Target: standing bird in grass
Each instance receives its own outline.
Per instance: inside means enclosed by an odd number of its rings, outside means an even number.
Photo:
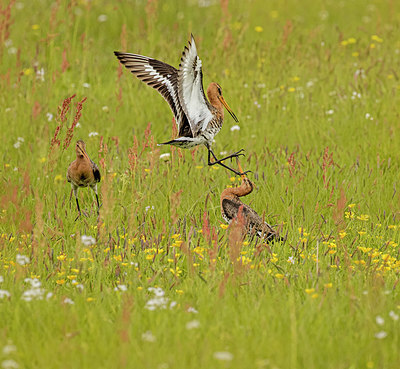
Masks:
[[[179,70],[163,62],[141,55],[119,52],[114,52],[120,62],[138,78],[158,91],[169,104],[178,126],[179,137],[170,141],[162,143],[173,145],[182,148],[191,148],[203,144],[208,148],[208,166],[218,164],[239,175],[243,174],[224,164],[223,161],[241,155],[242,150],[224,158],[218,160],[211,148],[214,137],[221,129],[224,117],[224,106],[236,122],[239,121],[224,99],[221,87],[216,83],[212,81],[207,90],[208,101],[204,93],[202,78],[202,62],[198,56],[194,38],[192,34],[189,43],[189,47],[185,47],[181,59]],[[210,161],[212,156],[215,161]]]
[[[243,203],[239,198],[250,194],[253,190],[253,184],[246,175],[242,175],[242,182],[240,186],[235,188],[228,188],[223,191],[220,198],[220,204],[222,216],[226,222],[231,223],[236,218],[241,216],[244,221],[244,226],[247,233],[252,236],[256,235],[261,238],[265,239],[266,241],[277,240],[281,240],[281,238],[271,225],[263,221],[263,219],[249,206]],[[243,172],[239,162],[238,161],[239,170]]]
[[[78,191],[78,187],[88,187],[92,188],[96,195],[97,206],[99,212],[99,202],[97,188],[97,183],[100,182],[101,177],[99,169],[95,163],[90,159],[86,151],[86,146],[83,140],[78,140],[76,144],[76,160],[71,163],[67,171],[67,181],[70,182],[75,195],[77,207],[79,214],[75,220],[77,220],[81,214],[77,193]]]

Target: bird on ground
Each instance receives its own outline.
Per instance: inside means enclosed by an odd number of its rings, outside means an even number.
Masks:
[[[67,173],[67,181],[70,182],[76,199],[77,208],[79,214],[75,220],[77,220],[81,214],[77,193],[79,187],[90,187],[95,192],[98,209],[100,208],[97,189],[97,184],[101,179],[101,175],[99,169],[95,163],[90,159],[86,151],[86,146],[84,141],[78,140],[76,144],[76,160],[71,163],[68,168]]]
[[[212,82],[207,89],[208,101],[204,93],[203,84],[202,63],[197,54],[197,48],[192,34],[189,46],[185,46],[178,69],[161,61],[146,56],[114,51],[116,56],[122,64],[138,78],[158,91],[168,103],[174,115],[178,128],[179,137],[159,145],[172,145],[182,148],[192,148],[199,145],[204,144],[208,150],[208,166],[218,164],[239,175],[243,174],[224,164],[223,161],[242,155],[243,149],[219,160],[210,148],[215,136],[221,129],[224,118],[224,106],[237,123],[238,119],[226,102],[222,94],[222,90],[219,84]]]
[[[249,194],[253,191],[254,185],[244,173],[242,176],[242,182],[240,186],[235,188],[226,188],[222,193],[220,199],[220,204],[222,216],[226,222],[231,223],[233,220],[241,217],[245,231],[251,236],[255,235],[268,241],[277,240],[281,240],[281,238],[276,230],[274,230],[272,226],[267,223],[248,205],[243,203],[239,198]],[[239,170],[243,172],[239,162],[238,161]]]

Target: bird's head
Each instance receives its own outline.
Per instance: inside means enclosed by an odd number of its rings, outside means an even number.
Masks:
[[[76,144],[76,151],[77,157],[85,158],[89,160],[90,160],[86,152],[86,146],[84,141],[82,140],[78,140]]]
[[[214,82],[212,82],[209,86],[207,90],[208,97],[209,96],[216,97],[223,105],[227,110],[236,122],[240,122],[236,116],[225,100],[222,94],[222,89],[220,85]]]

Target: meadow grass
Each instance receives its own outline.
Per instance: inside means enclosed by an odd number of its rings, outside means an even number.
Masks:
[[[2,159],[0,169],[0,363],[3,368],[308,368],[399,368],[399,274],[400,270],[399,235],[399,103],[400,5],[396,2],[370,1],[261,1],[243,2],[223,1],[79,1],[6,2],[0,6],[0,110]],[[203,63],[204,85],[216,80],[222,87],[226,99],[240,120],[240,130],[230,130],[235,123],[228,114],[213,147],[217,154],[245,149],[247,156],[240,161],[257,187],[244,201],[280,229],[286,241],[268,244],[256,239],[239,240],[235,228],[226,228],[220,213],[219,198],[223,188],[240,184],[240,179],[219,167],[207,167],[207,151],[202,146],[192,151],[156,146],[177,134],[170,110],[163,99],[121,67],[112,52],[118,49],[150,56],[178,66],[182,50],[192,31]],[[65,176],[77,139],[85,140],[90,157],[99,165],[103,179],[99,186],[101,207],[98,218],[93,193],[84,188],[78,192],[83,215],[76,221],[76,204]]]

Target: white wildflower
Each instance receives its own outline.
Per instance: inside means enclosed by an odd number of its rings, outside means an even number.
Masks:
[[[176,305],[177,307],[177,302],[175,301],[171,301],[171,302],[169,306],[170,309],[173,309]]]
[[[13,41],[10,39],[8,39],[4,41],[4,43],[5,47],[9,48],[10,47],[13,45]]]
[[[153,335],[151,331],[147,331],[142,334],[142,340],[148,342],[154,342],[156,341],[156,337]]]
[[[198,312],[195,308],[191,307],[188,307],[186,311],[189,313],[192,313],[197,314]]]
[[[88,136],[90,137],[94,137],[99,135],[99,133],[94,131],[92,132],[90,132]]]
[[[16,257],[16,262],[21,265],[24,265],[29,263],[30,261],[29,257],[28,257],[24,255],[17,254]]]
[[[12,47],[8,48],[8,53],[11,55],[16,54],[18,50],[17,49],[16,47]]]
[[[81,238],[81,242],[86,246],[90,246],[96,244],[96,242],[95,238],[91,237],[92,236],[82,235]]]
[[[98,16],[97,21],[103,23],[101,22],[106,22],[108,18],[108,16],[104,14],[102,14]]]
[[[122,284],[117,285],[114,289],[114,291],[127,291],[127,286]]]
[[[159,308],[160,309],[166,309],[169,299],[165,297],[155,297],[155,298],[148,300],[145,306],[146,309],[152,311],[153,311]]]
[[[90,88],[90,84],[85,82],[86,83],[84,83],[81,85],[85,88]]]
[[[150,210],[150,209],[153,210],[156,208],[153,206],[146,206],[145,209],[146,212]]]
[[[215,352],[213,356],[214,356],[215,359],[223,361],[231,361],[233,358],[233,354],[229,352],[225,351],[221,351],[219,352]]]
[[[30,289],[25,291],[22,296],[21,298],[26,301],[38,300],[42,300],[43,299],[44,291],[45,293],[44,289],[40,288],[32,288]]]
[[[1,365],[3,369],[18,369],[19,367],[18,363],[15,361],[11,359],[7,359],[2,361]]]
[[[14,145],[14,148],[18,149],[21,145],[21,142],[20,141],[16,141],[18,142],[14,143],[13,147]]]
[[[326,115],[333,115],[334,114],[334,110],[332,109],[330,109],[326,111]]]
[[[109,107],[107,106],[103,106],[102,109],[104,112],[109,112]]]
[[[382,318],[382,317],[378,315],[377,317],[376,315],[376,323],[381,326],[384,325],[384,318]]]
[[[387,337],[387,332],[383,331],[381,331],[374,334],[375,338],[380,339],[385,339],[383,338]]]
[[[189,321],[186,325],[186,328],[187,330],[196,329],[200,327],[200,322],[197,320],[191,320],[193,321]]]
[[[395,313],[395,312],[391,310],[389,313],[389,316],[395,321],[397,321],[399,319],[399,315]]]
[[[231,132],[238,131],[240,130],[240,126],[239,125],[235,125],[230,128]]]
[[[36,79],[42,81],[40,82],[44,82],[45,80],[44,76],[45,74],[44,68],[41,68],[36,71]]]
[[[147,301],[145,308],[148,310],[153,311],[157,309],[166,309],[169,303],[169,308],[171,309],[178,304],[174,301],[170,302],[169,298],[165,297],[164,298],[165,293],[161,288],[149,287],[148,290],[149,291],[154,293],[155,297]]]
[[[148,290],[149,291],[154,293],[156,297],[161,297],[165,295],[165,292],[159,287],[149,287]]]
[[[287,261],[292,264],[295,264],[295,258],[292,256],[290,256]]]
[[[54,117],[52,113],[48,112],[46,114],[47,119],[49,122],[53,120],[53,116]]]
[[[11,343],[13,342],[8,342],[8,344],[4,346],[2,350],[4,355],[8,355],[12,353],[17,351],[17,350],[16,346]]]
[[[64,304],[68,304],[73,305],[74,303],[75,302],[71,299],[67,297],[65,298],[64,298],[63,302]]]
[[[1,290],[0,288],[0,299],[7,298],[11,296],[10,292],[6,290]]]

